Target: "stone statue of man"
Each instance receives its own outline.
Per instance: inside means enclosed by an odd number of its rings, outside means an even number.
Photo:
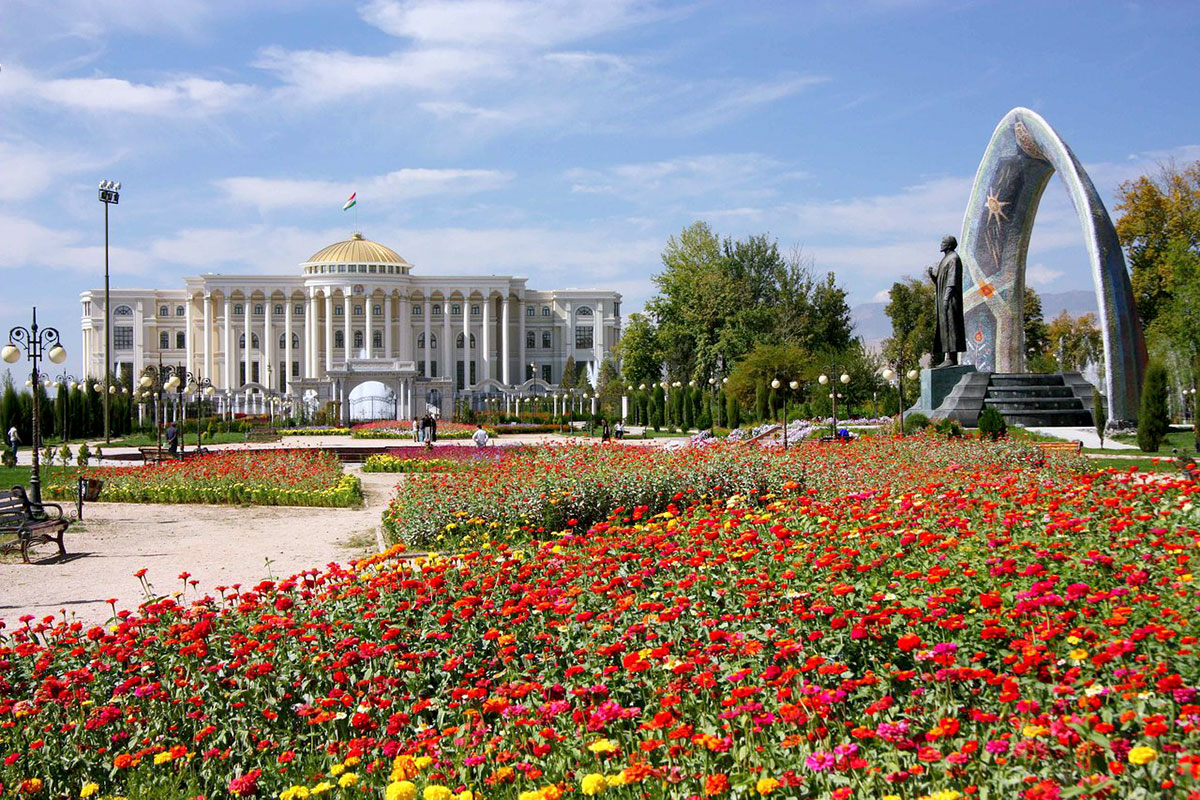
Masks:
[[[958,365],[958,353],[966,351],[966,340],[962,288],[962,263],[956,251],[957,241],[953,235],[943,237],[940,248],[944,255],[936,269],[929,267],[928,274],[937,289],[935,299],[937,316],[932,355],[936,368]]]

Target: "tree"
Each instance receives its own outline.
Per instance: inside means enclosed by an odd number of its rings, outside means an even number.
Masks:
[[[1145,452],[1156,452],[1169,429],[1167,372],[1165,367],[1156,362],[1148,367],[1144,382],[1138,424],[1137,439],[1139,447]]]
[[[1052,320],[1047,329],[1048,337],[1059,371],[1080,371],[1089,363],[1097,361],[1103,352],[1103,343],[1102,336],[1097,326],[1095,315],[1088,313],[1074,318],[1065,310]]]
[[[886,361],[895,367],[899,380],[905,382],[906,395],[917,398],[919,392],[918,379],[907,379],[907,372],[918,364],[922,356],[931,351],[936,323],[935,291],[930,281],[909,277],[894,284],[889,293],[889,301],[884,310],[892,322],[893,336],[883,342],[882,352]]]
[[[1117,210],[1122,213],[1115,225],[1121,243],[1126,249],[1137,310],[1145,327],[1151,325],[1162,313],[1172,294],[1173,273],[1170,252],[1179,247],[1194,254],[1200,254],[1200,160],[1181,169],[1173,164],[1164,165],[1156,179],[1146,176],[1123,183],[1119,188]]]
[[[564,365],[562,377],[560,381],[560,388],[569,390],[577,387],[578,383],[578,372],[574,358],[569,355]]]
[[[625,321],[616,354],[620,363],[622,373],[633,386],[661,381],[662,369],[662,357],[659,346],[657,329],[654,324],[645,314],[633,313]]]
[[[625,383],[618,372],[616,365],[611,358],[605,358],[601,363],[598,376],[597,395],[602,407],[620,407],[621,398],[625,392]]]
[[[1040,297],[1036,291],[1026,285],[1024,292],[1024,323],[1023,328],[1024,334],[1025,354],[1027,367],[1046,354],[1049,346],[1049,332],[1043,316],[1043,307]]]
[[[1162,311],[1150,329],[1150,340],[1164,344],[1185,367],[1178,371],[1179,382],[1186,389],[1195,389],[1200,383],[1200,257],[1183,240],[1175,240],[1168,246],[1163,258],[1164,270],[1170,281],[1171,292],[1162,305]],[[1193,414],[1193,437],[1200,450],[1200,420]]]
[[[726,403],[726,423],[730,429],[735,429],[739,427],[741,422],[740,411],[740,405],[736,396],[730,392],[725,395]]]

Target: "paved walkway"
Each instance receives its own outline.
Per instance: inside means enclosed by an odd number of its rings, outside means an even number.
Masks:
[[[1107,450],[1138,450],[1136,446],[1115,441],[1106,437],[1102,445],[1100,440],[1094,428],[1084,427],[1030,427],[1026,430],[1042,435],[1050,436],[1070,441],[1082,441],[1084,448],[1103,448]]]

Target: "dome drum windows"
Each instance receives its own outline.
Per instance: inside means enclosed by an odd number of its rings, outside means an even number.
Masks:
[[[456,349],[463,349],[464,337],[462,333],[458,333],[456,341]],[[476,336],[472,333],[470,337],[470,347],[475,350],[476,347]]]

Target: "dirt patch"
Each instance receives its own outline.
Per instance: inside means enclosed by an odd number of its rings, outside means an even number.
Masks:
[[[20,616],[68,615],[90,624],[105,623],[112,614],[109,598],[117,599],[117,608],[135,608],[143,598],[143,588],[134,574],[144,568],[156,595],[184,591],[183,571],[189,573],[185,597],[192,600],[214,592],[216,585],[250,587],[271,576],[276,579],[336,562],[342,564],[378,551],[380,517],[400,476],[389,474],[364,474],[350,467],[362,479],[366,504],[360,509],[95,503],[85,506],[84,521],[71,527],[66,536],[68,556],[60,559],[55,545],[42,545],[31,553],[32,566],[21,563],[19,555],[0,562],[0,582],[5,586],[0,602],[0,618],[8,630],[18,626]]]

